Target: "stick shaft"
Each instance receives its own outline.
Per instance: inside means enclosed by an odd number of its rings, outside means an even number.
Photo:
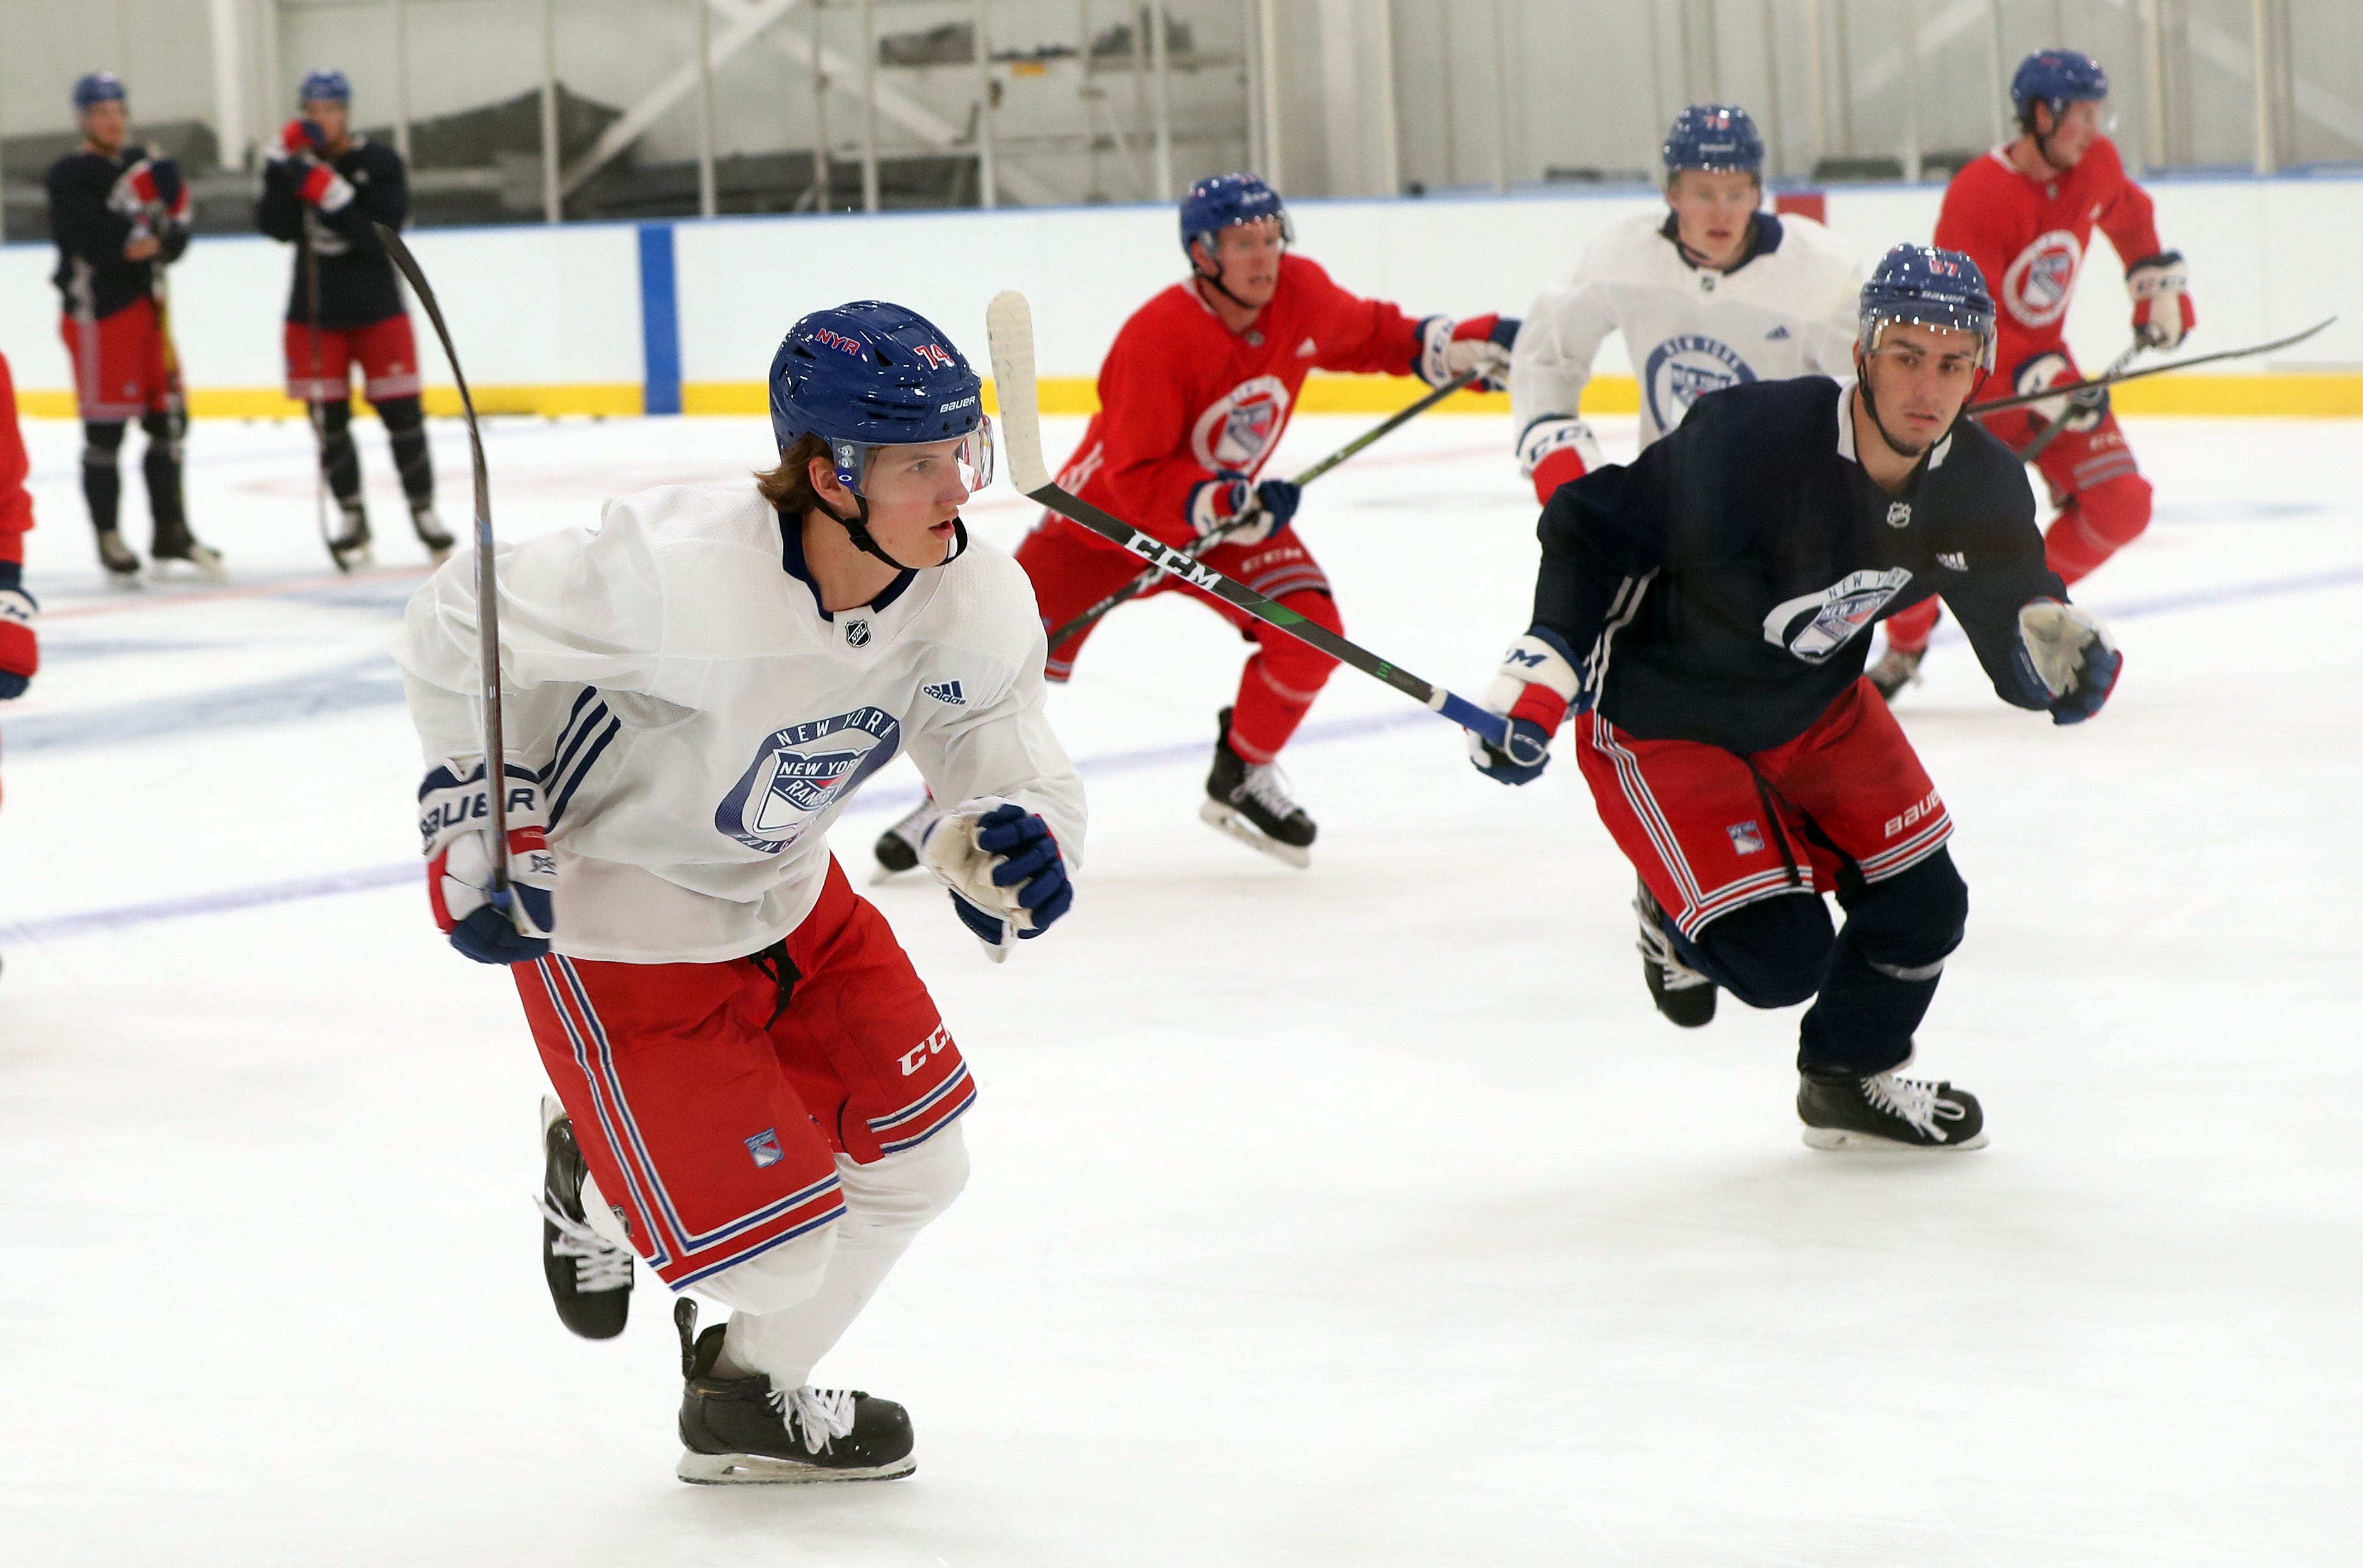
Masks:
[[[2111,376],[2101,376],[2065,385],[2056,385],[2037,392],[2011,395],[1969,405],[1965,412],[1975,416],[2091,389],[2272,351],[2296,345],[2321,333],[2338,319],[2335,315],[2298,333],[2276,340],[2208,354]]]

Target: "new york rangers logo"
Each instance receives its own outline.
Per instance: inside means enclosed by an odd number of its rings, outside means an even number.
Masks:
[[[1192,438],[1193,455],[1204,469],[1253,472],[1275,445],[1285,424],[1289,406],[1289,390],[1278,377],[1267,375],[1247,380],[1204,410],[1196,421]]]
[[[779,1143],[775,1129],[767,1129],[758,1134],[742,1140],[757,1167],[767,1167],[776,1164],[783,1157],[783,1152]]]
[[[1681,334],[1661,342],[1647,357],[1641,380],[1652,417],[1660,430],[1675,429],[1697,398],[1725,387],[1757,380],[1756,373],[1733,348],[1717,339],[1699,334]]]
[[[718,832],[762,854],[776,855],[794,845],[818,815],[839,804],[898,752],[900,727],[894,716],[874,706],[777,730],[763,740],[752,763],[718,806],[714,820]]]
[[[1765,640],[1810,664],[1824,662],[1874,620],[1880,609],[1906,585],[1914,574],[1907,568],[1855,571],[1825,589],[1793,598],[1774,608],[1762,623]],[[1805,624],[1792,634],[1791,629],[1806,616]]]
[[[2002,303],[2015,320],[2029,327],[2045,327],[2059,320],[2068,309],[2081,256],[2081,246],[2073,231],[2057,228],[2036,237],[2010,264],[2002,280]]]

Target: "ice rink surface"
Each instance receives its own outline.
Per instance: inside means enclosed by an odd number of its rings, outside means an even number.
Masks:
[[[647,1278],[622,1341],[576,1342],[554,1323],[537,1267],[538,1067],[507,979],[444,948],[419,889],[410,812],[419,766],[384,646],[419,574],[375,423],[359,425],[383,564],[350,580],[323,573],[304,426],[200,424],[189,440],[194,525],[229,556],[234,589],[103,592],[74,481],[74,427],[33,424],[45,668],[29,698],[0,711],[0,1187],[9,1242],[0,1276],[0,1557],[12,1564],[1036,1564],[2290,1565],[2363,1561],[2363,1068],[2355,819],[2363,808],[2363,525],[2352,424],[2131,421],[2158,522],[2079,594],[2113,619],[2129,661],[2116,701],[2080,730],[2002,706],[1957,638],[1898,706],[1952,810],[1975,912],[1921,1041],[1921,1066],[1984,1097],[1992,1147],[1959,1157],[1838,1156],[1805,1150],[1791,1108],[1794,1019],[1736,1007],[1693,1035],[1652,1013],[1632,947],[1631,882],[1568,758],[1524,791],[1474,777],[1455,733],[1371,680],[1341,670],[1286,762],[1323,832],[1310,872],[1258,857],[1195,820],[1214,725],[1242,648],[1211,613],[1167,597],[1107,623],[1053,713],[1089,778],[1093,825],[1075,915],[1004,968],[986,965],[930,883],[875,889],[984,1086],[967,1124],[977,1176],[819,1375],[906,1402],[920,1435],[916,1477],[869,1487],[693,1489],[671,1478],[679,1374],[664,1292]],[[1534,510],[1493,417],[1432,417],[1321,482],[1299,522],[1337,582],[1350,635],[1424,675],[1476,694],[1529,602]],[[498,524],[508,537],[594,521],[600,496],[763,462],[758,421],[515,422],[488,428]],[[872,836],[916,787],[900,763],[850,809],[835,847],[860,882]],[[1361,423],[1299,419],[1275,472],[1303,465]],[[1005,487],[971,511],[981,536],[1013,543],[1031,514]],[[447,519],[466,514],[460,428],[436,424]]]

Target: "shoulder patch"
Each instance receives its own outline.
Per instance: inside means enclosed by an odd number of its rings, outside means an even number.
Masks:
[[[944,704],[957,706],[966,706],[966,701],[960,679],[953,679],[949,681],[924,684],[921,689],[924,695]]]

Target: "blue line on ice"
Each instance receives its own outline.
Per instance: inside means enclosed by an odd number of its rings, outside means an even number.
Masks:
[[[180,729],[284,722],[403,701],[400,679],[388,660],[371,658],[303,677],[193,696],[45,716],[52,727],[29,744],[22,736],[39,721],[26,721],[7,732],[11,752],[119,744]],[[404,885],[421,874],[417,862],[404,863],[144,903],[0,923],[0,943],[24,944],[179,919]],[[2160,595],[2108,608],[2107,617],[2114,622],[2363,583],[2363,563],[2316,573]],[[1193,762],[1207,754],[1203,739],[1086,758],[1077,764],[1086,778]],[[1408,707],[1396,713],[1305,724],[1292,745],[1315,745],[1359,739],[1426,721],[1425,711]],[[903,812],[916,799],[904,789],[855,797],[841,814],[855,817]],[[124,731],[164,711],[193,715],[187,720],[125,736]],[[249,704],[275,704],[269,718],[255,719]]]

